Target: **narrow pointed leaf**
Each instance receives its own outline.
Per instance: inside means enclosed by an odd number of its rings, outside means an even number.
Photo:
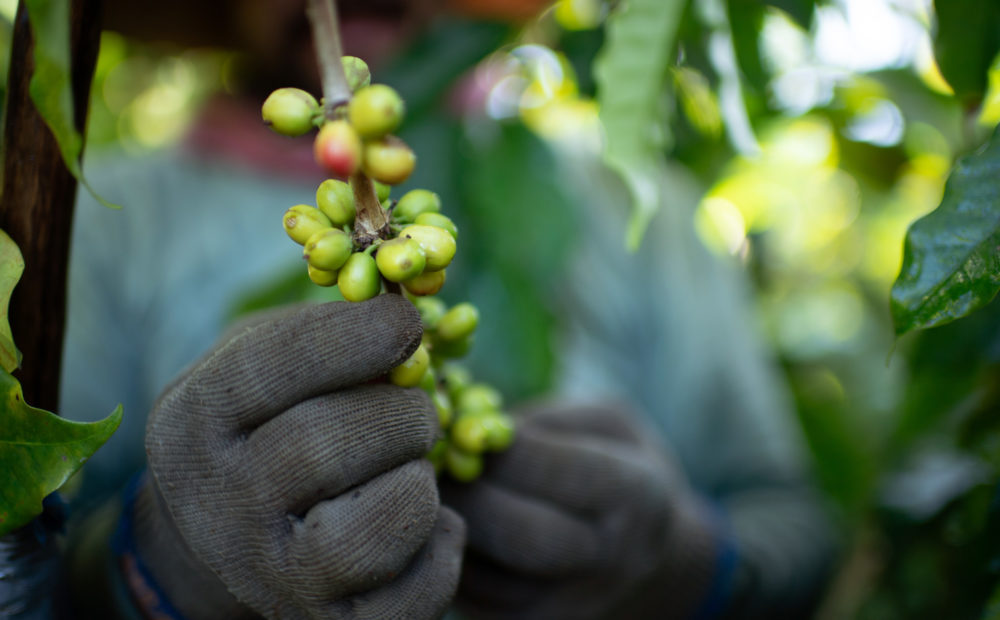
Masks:
[[[891,291],[891,310],[897,336],[913,330],[941,325],[966,315],[990,302],[1000,289],[1000,129],[983,150],[960,160],[947,181],[942,202],[938,208],[912,225],[907,234],[901,271]]]
[[[91,194],[97,201],[109,208],[121,208],[99,196],[84,178],[79,161],[83,146],[83,138],[76,128],[74,117],[71,72],[70,27],[70,0],[25,0],[34,40],[34,71],[29,84],[29,92],[33,102],[58,143],[64,164],[70,172]]]
[[[0,230],[0,367],[8,373],[20,366],[21,354],[14,344],[13,337],[8,317],[8,311],[11,294],[23,272],[24,266],[23,258],[17,245],[6,233]]]
[[[122,410],[121,405],[105,419],[91,423],[83,423],[66,420],[46,411],[29,406],[24,401],[20,385],[10,374],[0,371],[0,470],[3,474],[0,490],[0,536],[24,525],[41,512],[43,498],[59,488],[116,430],[121,420]]]
[[[657,179],[665,145],[669,142],[668,126],[663,117],[662,98],[667,87],[668,71],[685,0],[630,0],[619,4],[618,10],[607,21],[605,43],[595,63],[595,73],[600,111],[605,137],[604,161],[622,177],[630,192],[633,206],[625,241],[632,250],[638,247],[648,223],[662,203]]]

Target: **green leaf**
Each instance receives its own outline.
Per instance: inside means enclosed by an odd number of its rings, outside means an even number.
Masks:
[[[9,373],[0,373],[0,469],[3,473],[3,482],[0,486],[0,536],[24,525],[41,512],[43,498],[60,487],[116,430],[121,420],[122,408],[120,404],[106,419],[90,423],[72,422],[43,410],[31,407],[24,402],[20,384]]]
[[[968,105],[977,105],[986,91],[988,70],[1000,47],[1000,2],[978,0],[935,0],[937,27],[934,44],[936,59],[942,74],[952,87],[960,101]]]
[[[605,44],[594,64],[601,118],[605,135],[604,159],[607,165],[622,177],[631,194],[633,207],[627,231],[626,243],[631,250],[639,247],[646,228],[661,203],[658,179],[664,149],[669,140],[669,132],[661,104],[662,96],[667,88],[668,72],[685,0],[632,0],[619,4],[619,10],[607,19]]]
[[[1000,620],[1000,583],[998,583],[989,598],[985,606],[981,620]]]
[[[21,354],[14,344],[13,337],[8,317],[9,302],[13,290],[20,278],[24,268],[24,261],[17,244],[4,232],[0,229],[0,366],[7,372],[11,372],[20,366]]]
[[[946,184],[941,206],[912,225],[907,234],[901,271],[891,290],[891,310],[897,336],[913,330],[941,325],[966,315],[988,303],[1000,289],[1000,157],[1000,131],[996,131],[984,150],[959,160]]]
[[[84,178],[79,161],[83,146],[83,140],[74,123],[70,44],[70,5],[68,0],[25,0],[34,39],[34,57],[35,69],[29,84],[29,93],[37,109],[56,139],[65,165],[70,172],[91,194],[101,204],[110,208],[120,208],[99,196]]]

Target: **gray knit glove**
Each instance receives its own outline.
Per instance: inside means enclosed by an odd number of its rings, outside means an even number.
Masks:
[[[422,390],[398,388],[378,379],[414,352],[421,338],[420,318],[411,304],[398,295],[384,295],[364,303],[333,303],[302,308],[291,314],[242,329],[209,354],[161,396],[148,421],[146,443],[150,469],[156,481],[140,492],[135,511],[136,542],[140,557],[176,607],[191,619],[254,616],[245,606],[269,618],[425,619],[441,616],[451,601],[460,571],[465,528],[459,516],[440,506],[433,467],[423,458],[439,433],[436,413]]]
[[[688,617],[699,607],[712,579],[717,549],[708,513],[693,496],[676,466],[624,409],[607,406],[580,407],[542,406],[519,416],[516,440],[509,450],[491,459],[481,479],[467,485],[449,483],[442,488],[443,501],[464,516],[468,529],[468,546],[457,601],[460,609],[472,619],[583,620],[598,618],[663,619]]]

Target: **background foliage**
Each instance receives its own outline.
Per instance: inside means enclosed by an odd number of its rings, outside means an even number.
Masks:
[[[1000,7],[989,0],[716,0],[688,3],[675,26],[679,52],[665,76],[666,92],[648,94],[663,129],[650,143],[627,145],[625,159],[646,151],[679,161],[696,174],[706,189],[693,232],[726,260],[739,261],[754,284],[761,332],[781,359],[820,483],[840,513],[850,544],[820,617],[886,618],[1000,618],[998,522],[1000,451],[1000,308],[994,300],[996,285],[979,295],[982,308],[965,319],[895,339],[913,326],[890,314],[890,291],[902,264],[906,228],[940,204],[965,205],[975,193],[976,233],[990,241],[980,249],[984,273],[996,281],[997,188],[983,192],[999,167],[992,149],[976,156],[1000,120]],[[573,196],[560,172],[565,152],[599,146],[597,84],[624,78],[592,71],[604,42],[606,6],[595,0],[562,0],[526,24],[450,18],[440,20],[378,77],[398,88],[411,107],[403,137],[417,148],[422,162],[410,185],[436,188],[468,239],[444,294],[449,300],[472,299],[486,317],[474,363],[486,378],[517,398],[542,393],[552,383],[555,315],[546,298],[573,234]],[[234,57],[226,51],[158,49],[105,33],[94,86],[87,148],[116,144],[135,152],[174,144],[206,97],[231,83]],[[316,293],[306,280],[290,278],[250,292],[235,313]],[[971,187],[959,178],[946,194],[945,180],[963,155],[986,171]],[[926,239],[941,241],[940,214],[922,221]],[[9,37],[12,2],[0,2],[0,37]],[[510,224],[530,217],[538,226],[512,231]]]

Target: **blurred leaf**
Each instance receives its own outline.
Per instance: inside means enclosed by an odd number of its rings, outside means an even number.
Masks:
[[[0,471],[4,472],[3,484],[0,484],[0,536],[24,525],[41,512],[43,498],[59,488],[116,430],[121,420],[122,410],[120,405],[105,420],[89,423],[72,422],[43,410],[31,407],[24,402],[20,384],[8,373],[0,372]]]
[[[993,59],[1000,50],[1000,3],[990,0],[934,0],[937,22],[937,29],[934,42],[936,59],[942,74],[952,87],[957,97],[966,105],[976,105],[981,100],[987,85],[987,73]]]
[[[0,230],[0,367],[8,373],[20,366],[22,355],[15,345],[8,317],[8,311],[11,294],[23,272],[24,266],[23,258],[16,243],[4,232]]]
[[[913,224],[907,234],[901,271],[891,290],[891,308],[897,336],[912,330],[940,325],[966,315],[989,302],[1000,289],[1000,185],[997,181],[1000,170],[1000,131],[996,131],[984,150],[959,160],[946,185],[941,205],[934,211]]]
[[[982,616],[982,620],[1000,620],[1000,584],[999,582],[988,599]]]
[[[65,165],[70,172],[91,194],[101,204],[110,208],[121,208],[98,196],[83,176],[79,161],[83,146],[83,140],[74,123],[70,44],[70,11],[69,0],[25,0],[34,40],[34,72],[29,83],[29,93],[41,116],[56,138]]]
[[[607,19],[605,43],[595,63],[594,73],[598,87],[600,117],[604,127],[606,164],[621,176],[631,193],[633,209],[628,226],[626,244],[633,250],[639,246],[647,226],[661,203],[658,179],[665,145],[669,142],[668,131],[661,105],[679,24],[686,2],[682,0],[631,0],[620,4],[618,10]]]
[[[823,0],[771,0],[764,3],[780,9],[786,13],[799,25],[806,31],[810,30],[813,17],[816,7],[825,3]]]

